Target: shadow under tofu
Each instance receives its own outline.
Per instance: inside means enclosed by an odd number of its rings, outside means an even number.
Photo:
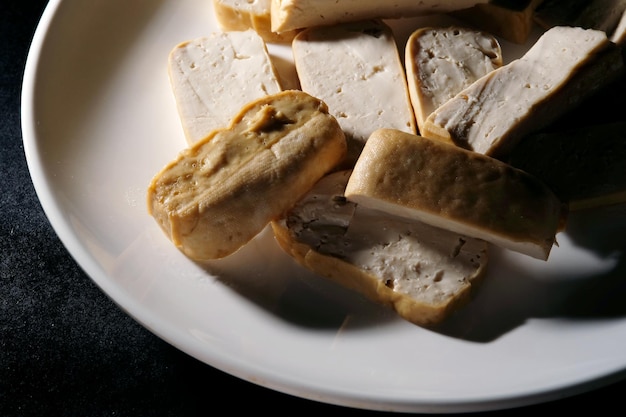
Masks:
[[[562,258],[556,252],[554,263],[539,261],[520,263],[521,258],[513,253],[494,248],[490,266],[491,271],[473,301],[443,324],[438,331],[449,336],[477,342],[490,342],[532,319],[556,319],[574,321],[617,319],[626,317],[626,223],[626,204],[573,213],[561,240],[567,240],[568,250],[576,252],[572,257],[581,257],[570,264],[573,258]]]

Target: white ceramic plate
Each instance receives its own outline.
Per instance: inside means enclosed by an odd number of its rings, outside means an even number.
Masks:
[[[146,212],[145,191],[151,177],[185,145],[166,71],[166,58],[174,44],[218,29],[208,0],[52,0],[34,37],[26,69],[23,93],[23,129],[25,150],[34,185],[51,223],[73,256],[104,292],[140,323],[168,342],[204,362],[253,383],[309,399],[359,408],[422,412],[479,411],[533,403],[576,393],[620,376],[626,365],[626,307],[617,300],[623,297],[625,212],[623,206],[572,217],[569,232],[561,234],[548,263],[494,249],[490,272],[479,296],[440,332],[426,330],[398,319],[394,314],[301,269],[279,249],[267,229],[234,256],[202,266],[189,261],[173,247]],[[291,72],[288,49],[270,46],[284,74]],[[400,40],[409,33],[415,20],[395,26]],[[514,46],[503,42],[504,54],[513,54]]]

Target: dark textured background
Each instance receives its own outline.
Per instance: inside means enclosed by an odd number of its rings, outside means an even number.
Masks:
[[[305,412],[380,416],[386,413],[362,411],[327,405],[280,394],[227,375],[184,354],[153,335],[126,315],[96,287],[77,265],[62,245],[45,217],[32,186],[25,159],[20,128],[20,96],[23,71],[29,45],[46,0],[1,0],[0,5],[0,173],[0,361],[0,416],[182,416],[220,414],[215,407],[225,406],[229,413],[252,411],[268,411],[283,415]],[[553,413],[588,405],[605,410],[621,409],[622,393],[626,392],[626,383],[620,382],[595,391],[567,399],[498,413],[498,415],[522,415],[544,411]]]

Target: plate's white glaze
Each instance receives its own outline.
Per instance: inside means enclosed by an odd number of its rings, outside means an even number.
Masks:
[[[204,265],[192,264],[171,245],[145,211],[145,190],[152,176],[185,145],[166,71],[166,56],[177,42],[206,34],[217,28],[209,1],[191,0],[65,0],[52,0],[36,33],[26,68],[23,95],[23,130],[25,151],[35,187],[51,223],[70,252],[95,282],[130,315],[163,339],[204,362],[253,383],[314,400],[369,409],[426,412],[477,411],[528,404],[572,394],[620,376],[626,367],[626,316],[624,255],[625,209],[621,207],[572,216],[568,232],[562,233],[548,263],[494,249],[490,272],[477,299],[437,333],[408,324],[387,311],[302,270],[282,253],[267,230],[234,256]],[[270,46],[284,74],[291,72],[288,49]],[[395,26],[401,43],[417,20]],[[515,55],[513,45],[502,43],[506,54]]]

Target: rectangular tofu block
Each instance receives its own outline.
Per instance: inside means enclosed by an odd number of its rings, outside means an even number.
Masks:
[[[296,35],[292,44],[293,56],[302,90],[325,101],[345,132],[349,146],[348,159],[351,164],[355,161],[369,135],[378,128],[387,127],[415,133],[416,129],[406,81],[405,71],[390,27],[379,21],[364,21],[333,26],[307,29]]]
[[[253,100],[282,91],[263,39],[252,29],[245,31],[216,32],[208,36],[187,41],[176,46],[170,53],[168,63],[170,80],[182,125],[188,144],[193,144],[207,136],[212,130],[227,127],[231,119],[243,105]]]
[[[417,30],[411,34],[407,42],[405,52],[405,64],[408,86],[418,128],[421,131],[427,118],[431,113],[481,77],[502,66],[502,51],[496,38],[486,32],[454,26],[448,27],[425,27]]]
[[[252,1],[230,0],[213,0],[213,4],[216,18],[223,31],[244,31],[250,29],[255,30],[267,43],[289,43],[297,31],[290,31],[279,33],[271,31],[271,0],[256,0]]]
[[[501,159],[526,135],[540,129],[575,107],[585,99],[613,80],[623,71],[624,65],[620,50],[607,37],[602,31],[572,27],[556,27],[547,31],[523,57],[487,74],[462,91],[430,115],[421,134],[427,137],[451,142],[468,149]]]
[[[382,19],[397,18],[449,12],[464,9],[479,3],[487,3],[489,0],[449,0],[445,1],[435,0],[386,0],[382,1],[378,0],[272,0],[271,9],[271,27],[273,32],[280,32],[318,26],[325,26],[352,21],[372,19]]]
[[[345,196],[348,200],[369,208],[420,221],[470,237],[479,238],[499,246],[540,259],[546,260],[555,241],[555,235],[563,225],[564,213],[563,205],[549,188],[534,177],[499,160],[443,142],[388,129],[380,129],[372,134],[355,166],[345,191]]]

